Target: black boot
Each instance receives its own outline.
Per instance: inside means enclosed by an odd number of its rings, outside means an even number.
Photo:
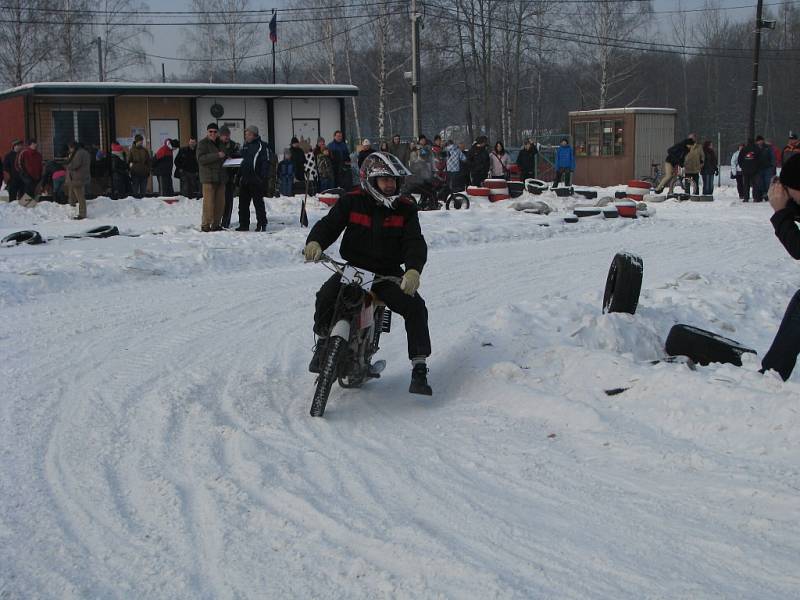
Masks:
[[[260,224],[257,223],[255,231],[258,232],[265,232],[267,227],[267,223],[265,222]]]
[[[327,344],[327,338],[318,338],[311,361],[309,365],[309,372],[319,374],[321,369],[321,363],[324,356]]]
[[[235,230],[236,231],[249,231],[249,225],[244,225],[240,224]]]
[[[427,380],[428,369],[425,363],[420,363],[413,366],[411,382],[409,389],[409,393],[432,396],[432,389]]]

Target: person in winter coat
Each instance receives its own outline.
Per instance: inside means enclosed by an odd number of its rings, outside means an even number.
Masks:
[[[700,182],[700,173],[703,167],[704,159],[703,149],[699,143],[694,143],[689,148],[689,150],[684,160],[684,175],[691,180],[691,187],[689,193],[698,194]]]
[[[265,208],[264,195],[268,190],[275,157],[269,145],[261,140],[257,126],[250,125],[244,131],[245,143],[241,150],[242,162],[237,177],[239,181],[239,226],[236,231],[248,231],[250,222],[250,203],[252,199],[256,214],[256,231],[265,231],[268,221]]]
[[[758,175],[759,181],[759,187],[762,199],[766,193],[776,172],[776,159],[771,145],[767,144],[763,136],[756,136],[756,145],[759,149],[759,159],[760,167]]]
[[[783,148],[781,161],[781,165],[784,166],[793,155],[800,154],[800,141],[795,133],[790,133],[787,145]]]
[[[173,150],[179,146],[179,141],[167,138],[159,149],[157,150],[153,160],[152,169],[152,175],[156,177],[158,183],[160,196],[173,196],[174,192],[172,180],[173,166],[174,162],[173,157]]]
[[[431,147],[427,142],[426,136],[420,134],[418,145],[412,150],[408,167],[413,174],[423,183],[427,185],[432,184],[433,180],[433,156]]]
[[[467,155],[471,184],[474,186],[482,186],[483,182],[487,177],[490,169],[490,159],[489,152],[487,148],[487,140],[486,136],[479,136],[471,147]]]
[[[759,171],[761,167],[760,154],[760,150],[752,138],[750,138],[739,153],[738,162],[742,174],[744,193],[744,202],[749,202],[751,190],[752,188],[752,197],[754,202],[761,202],[762,198],[762,193],[760,187]]]
[[[291,151],[287,150],[284,154],[284,159],[278,163],[278,175],[280,191],[282,196],[293,197],[293,183],[295,175],[294,170],[294,164],[291,158]]]
[[[133,196],[140,199],[144,197],[147,192],[147,182],[150,175],[150,170],[151,160],[149,151],[144,146],[144,139],[141,134],[137,134],[134,139],[134,143],[129,152],[128,156]]]
[[[130,192],[130,184],[129,167],[127,157],[123,147],[117,143],[112,143],[110,159],[112,194],[113,199],[118,199],[127,197]]]
[[[78,205],[78,213],[75,219],[81,220],[86,218],[86,205],[85,192],[86,186],[91,182],[90,165],[91,159],[89,153],[74,140],[68,143],[69,154],[65,166],[67,172],[65,180],[69,203],[73,206]]]
[[[202,186],[203,200],[203,205],[201,221],[201,232],[220,231],[224,207],[224,188],[225,178],[222,165],[226,158],[218,136],[218,127],[216,123],[210,123],[207,127],[207,136],[198,143],[196,155],[199,168],[199,178]]]
[[[21,140],[16,139],[12,141],[11,151],[6,154],[3,159],[3,179],[9,195],[9,202],[13,202],[23,193],[24,187],[23,183],[16,166],[16,161],[18,154],[23,150],[23,145]]]
[[[334,168],[330,150],[325,146],[316,158],[317,162],[317,173],[319,185],[319,190],[323,191],[331,189],[335,187]]]
[[[364,139],[361,144],[361,148],[358,153],[357,162],[359,170],[365,158],[374,152],[371,147],[371,143],[369,139]]]
[[[800,154],[795,154],[784,163],[780,176],[772,181],[767,194],[769,202],[774,211],[770,220],[774,228],[775,234],[792,258],[800,260],[800,231],[796,223],[800,220]],[[800,352],[800,291],[797,291],[789,303],[776,335],[768,351],[763,358],[760,371],[763,373],[769,370],[775,370],[784,381],[789,379],[796,364],[797,357]]]
[[[502,141],[497,141],[493,150],[490,155],[490,176],[493,178],[501,178],[506,179],[508,176],[508,167],[510,163],[510,159],[504,148]]]
[[[297,181],[304,181],[304,175],[305,153],[297,137],[291,137],[290,147],[291,159],[293,165],[294,176]]]
[[[389,146],[389,153],[397,157],[403,164],[407,166],[410,160],[410,149],[408,143],[402,143],[401,140],[400,135],[395,133]]]
[[[731,168],[731,178],[736,180],[738,194],[739,200],[745,200],[745,190],[742,171],[738,161],[739,156],[745,144],[739,144],[736,151],[732,155],[730,164]]]
[[[28,143],[28,147],[24,149],[17,155],[16,162],[16,168],[22,181],[24,189],[24,193],[34,200],[37,195],[37,189],[41,181],[44,167],[42,154],[38,151],[38,144],[36,139],[30,139]]]
[[[337,130],[334,134],[334,140],[328,144],[334,166],[335,180],[336,187],[341,187],[348,191],[352,188],[352,179],[351,162],[348,147],[344,140],[343,131]]]
[[[235,188],[234,181],[236,177],[238,169],[235,167],[223,167],[223,174],[225,177],[225,186],[224,193],[225,201],[221,223],[222,228],[227,229],[230,227],[231,218]],[[226,126],[222,126],[219,131],[220,145],[227,158],[239,158],[241,149],[239,144],[231,139],[231,134],[230,129]]]
[[[307,238],[304,254],[307,261],[318,261],[323,252],[343,234],[339,251],[343,259],[354,266],[380,275],[397,277],[401,282],[379,281],[371,287],[390,310],[404,317],[408,344],[408,356],[412,363],[412,380],[408,392],[429,395],[433,393],[428,383],[426,359],[431,353],[428,314],[423,298],[417,293],[421,274],[427,259],[427,245],[422,234],[416,206],[412,198],[399,194],[408,171],[398,158],[389,154],[375,153],[366,159],[360,172],[361,194],[343,196],[311,230]],[[326,347],[335,303],[341,284],[341,277],[336,273],[317,292],[314,319],[314,332],[319,338],[309,368],[310,372],[319,372]]]
[[[438,189],[444,186],[447,182],[446,167],[446,153],[442,144],[442,140],[441,136],[437,134],[434,138],[431,149],[433,158],[433,173],[434,187]]]
[[[190,137],[187,146],[181,148],[175,158],[175,175],[180,181],[181,195],[188,198],[197,198],[200,185],[198,176],[199,170],[196,154],[197,141],[194,137]]]
[[[694,134],[690,134],[690,136],[678,143],[673,145],[668,149],[664,164],[664,174],[661,180],[655,187],[655,193],[660,194],[666,186],[668,188],[668,192],[671,196],[679,171],[679,167],[683,167],[686,156],[690,148],[695,145],[695,141]]]
[[[447,155],[446,167],[447,173],[447,184],[451,192],[462,192],[466,187],[463,175],[463,164],[467,159],[464,153],[457,144],[451,142],[446,149]]]
[[[574,152],[567,138],[563,138],[556,150],[554,168],[556,172],[555,178],[550,189],[556,189],[560,183],[563,177],[566,188],[571,186],[571,178],[576,166]]]
[[[703,143],[704,160],[701,172],[703,184],[703,195],[712,195],[714,187],[714,177],[719,174],[719,166],[716,152],[711,141],[707,140]]]
[[[527,179],[536,177],[536,158],[538,151],[535,144],[529,139],[527,139],[524,144],[522,149],[518,152],[517,163],[521,172],[521,177],[524,182]]]

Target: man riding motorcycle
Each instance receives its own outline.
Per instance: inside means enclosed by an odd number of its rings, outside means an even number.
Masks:
[[[428,395],[433,393],[428,383],[426,359],[431,352],[427,310],[423,299],[417,292],[420,282],[420,275],[427,259],[427,245],[421,231],[416,205],[413,199],[399,194],[404,178],[411,173],[396,156],[383,152],[374,152],[365,159],[360,170],[361,194],[343,196],[312,229],[307,238],[304,254],[307,261],[317,261],[325,250],[344,232],[340,248],[341,257],[354,266],[379,275],[400,277],[402,282],[381,281],[374,284],[371,289],[392,311],[403,316],[408,340],[408,356],[412,363],[412,376],[409,392]],[[341,276],[337,274],[325,282],[317,294],[314,318],[314,332],[319,338],[308,370],[318,374],[333,314],[333,310],[341,283]]]

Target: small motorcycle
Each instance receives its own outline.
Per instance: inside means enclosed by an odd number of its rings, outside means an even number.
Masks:
[[[371,363],[372,358],[379,348],[380,333],[389,333],[391,326],[391,312],[370,288],[372,284],[385,281],[401,282],[399,277],[382,276],[358,269],[349,264],[336,261],[324,254],[318,259],[328,268],[341,276],[342,282],[335,304],[329,337],[324,341],[326,345],[320,359],[320,368],[310,412],[310,416],[323,417],[333,382],[337,381],[342,388],[358,388],[370,379],[379,378],[387,363],[382,360]]]

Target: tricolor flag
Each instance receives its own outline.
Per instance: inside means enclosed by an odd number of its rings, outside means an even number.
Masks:
[[[277,14],[273,10],[273,14],[269,26],[269,36],[272,43],[275,44],[277,41]]]

